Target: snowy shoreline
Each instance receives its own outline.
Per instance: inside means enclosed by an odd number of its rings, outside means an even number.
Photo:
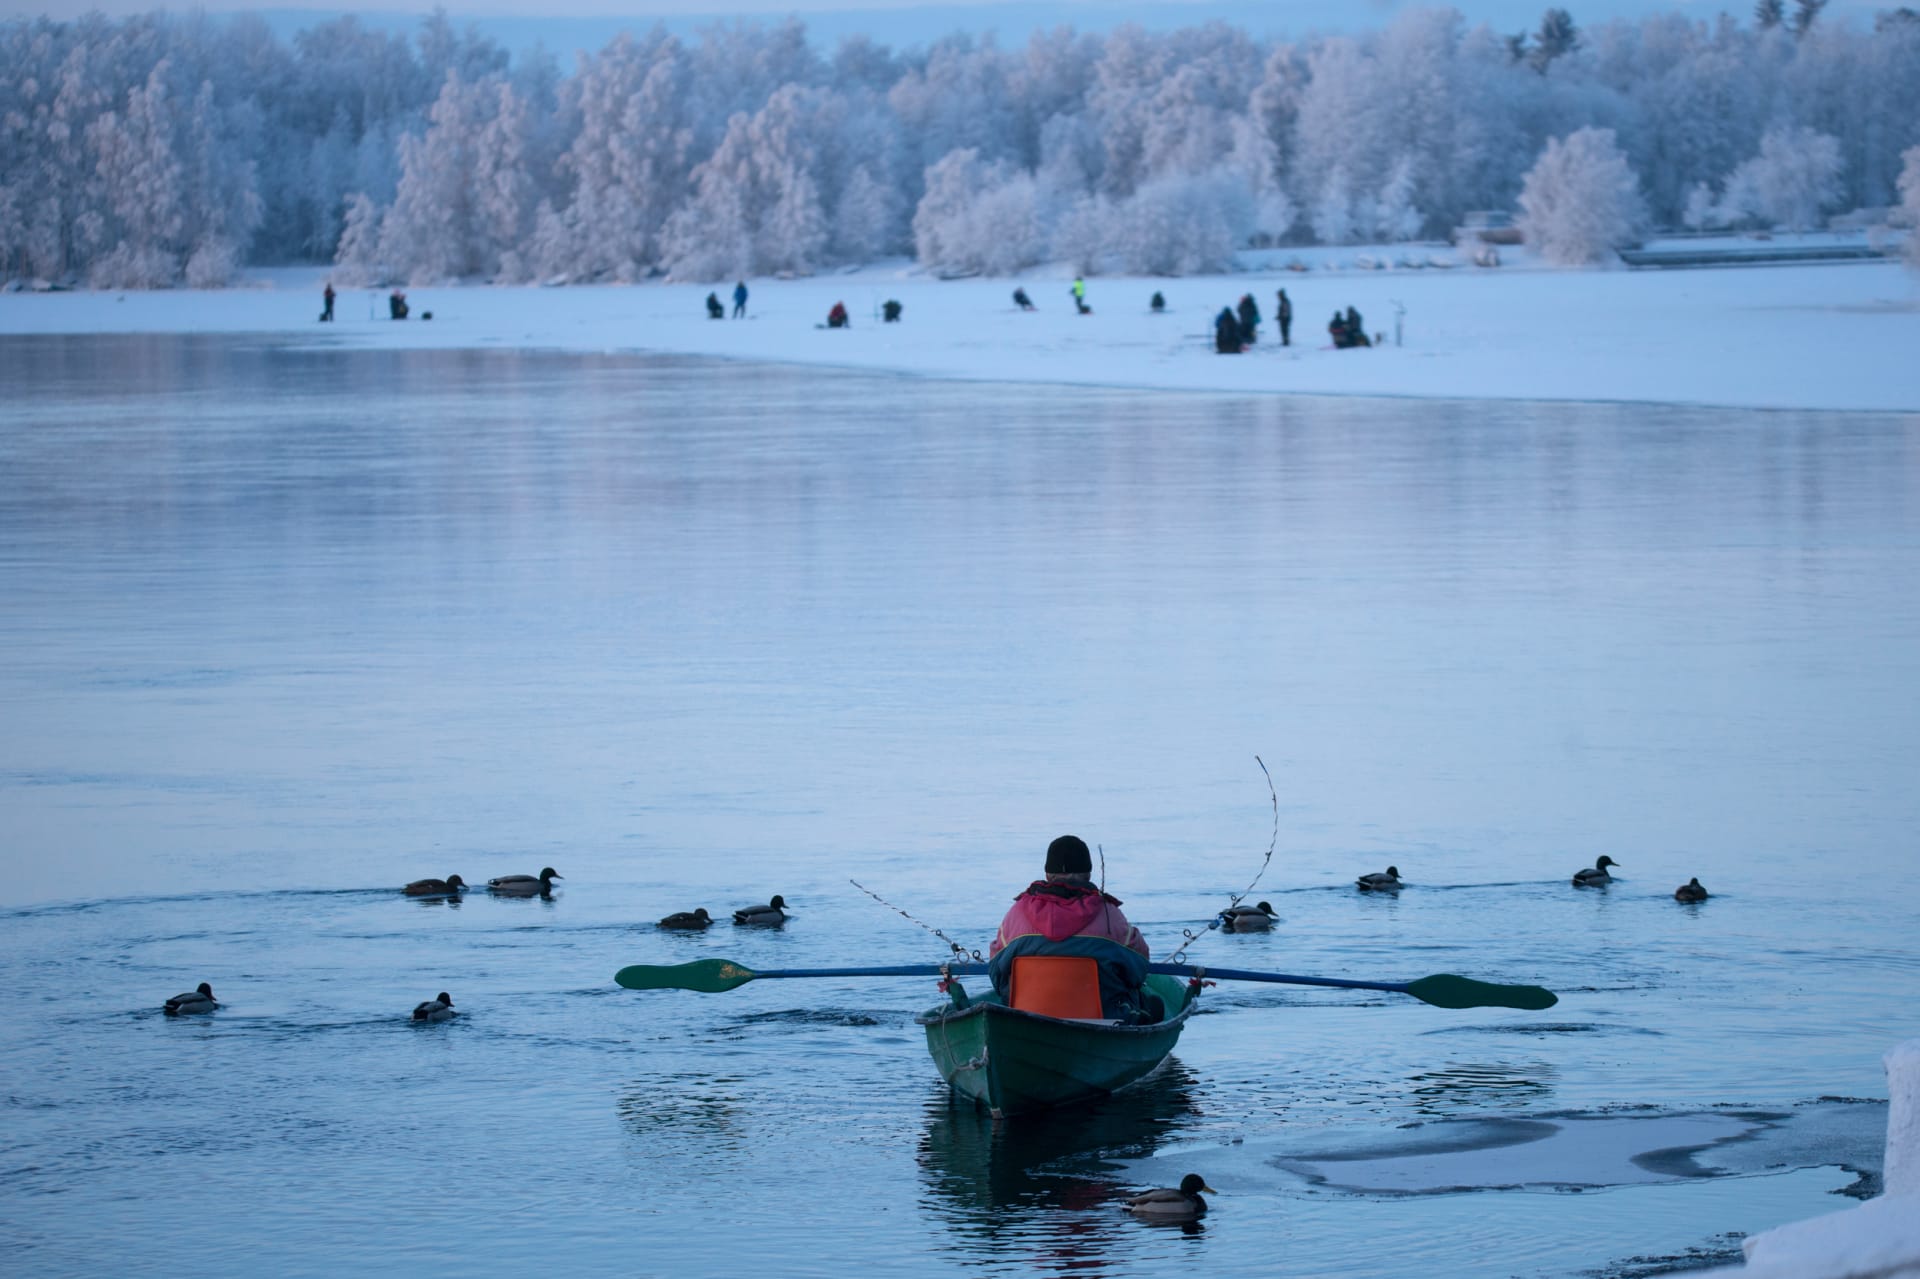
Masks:
[[[333,325],[317,324],[323,268],[252,272],[251,287],[214,291],[19,293],[0,295],[0,337],[63,334],[249,334],[327,349],[511,349],[699,356],[949,379],[1189,392],[1677,404],[1788,410],[1920,412],[1920,276],[1891,261],[1670,271],[1554,270],[1529,267],[1361,270],[1310,260],[1306,272],[1255,259],[1243,273],[1173,279],[1098,277],[1087,281],[1092,315],[1075,315],[1064,271],[1043,269],[1016,279],[937,280],[902,262],[804,280],[750,280],[749,320],[707,320],[703,298],[712,290],[731,308],[731,284],[540,287],[457,286],[407,289],[414,320],[386,320],[385,290],[341,289]],[[1250,292],[1263,313],[1258,343],[1242,356],[1216,356],[1211,346],[1212,316]],[[1354,305],[1386,346],[1335,352],[1325,330],[1332,311]],[[1281,287],[1294,302],[1293,346],[1281,349],[1272,313]],[[823,318],[836,300],[853,313],[850,331],[826,331]],[[903,322],[882,325],[877,312],[886,298],[904,304]],[[1010,301],[1020,283],[1039,308],[1023,314]],[[1394,346],[1395,302],[1405,304],[1404,345]],[[1156,289],[1167,296],[1168,313],[1155,316],[1146,303]]]

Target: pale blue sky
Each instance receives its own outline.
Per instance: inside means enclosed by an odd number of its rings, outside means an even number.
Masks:
[[[1066,24],[1085,31],[1103,31],[1129,21],[1157,31],[1222,19],[1259,37],[1296,37],[1315,32],[1346,32],[1383,26],[1401,9],[1442,7],[1433,0],[1076,0],[610,0],[444,0],[443,7],[460,24],[470,23],[511,49],[527,49],[538,43],[557,51],[598,48],[624,28],[643,29],[659,21],[680,33],[735,16],[770,22],[792,14],[805,20],[814,39],[824,46],[850,34],[864,34],[895,48],[921,44],[958,30],[996,34],[1003,45],[1021,44],[1033,31]],[[0,18],[72,16],[91,8],[115,17],[162,8],[213,13],[262,12],[281,36],[351,11],[378,28],[406,30],[434,7],[431,0],[360,0],[336,7],[323,0],[200,0],[192,4],[158,4],[147,0],[0,0]],[[1705,19],[1724,11],[1750,22],[1753,0],[1453,0],[1468,20],[1511,32],[1533,27],[1550,3],[1568,7],[1581,25],[1665,11]],[[1831,0],[1824,21],[1865,20],[1898,0]]]

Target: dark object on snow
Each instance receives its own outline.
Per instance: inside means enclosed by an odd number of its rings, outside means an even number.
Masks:
[[[1164,312],[1166,305],[1164,297],[1159,291],[1155,291],[1150,300],[1150,310],[1156,314]]]
[[[1372,346],[1372,344],[1363,330],[1355,326],[1352,318],[1357,314],[1350,308],[1345,316],[1336,311],[1328,327],[1335,349]]]
[[[1022,287],[1017,287],[1013,293],[1013,301],[1022,311],[1031,311],[1037,309]]]
[[[725,308],[715,293],[710,292],[706,299],[706,307],[710,319],[717,320],[725,317]]]
[[[1244,294],[1238,304],[1238,318],[1241,330],[1243,343],[1248,346],[1254,344],[1257,336],[1257,328],[1261,317],[1251,294]]]
[[[888,323],[899,322],[903,308],[901,303],[896,300],[890,299],[883,304],[883,320]]]
[[[433,317],[433,312],[424,310],[420,318],[424,321],[430,321]]]
[[[1243,349],[1240,323],[1232,308],[1224,307],[1215,319],[1215,335],[1216,353],[1233,354],[1241,353]]]
[[[832,328],[850,328],[850,322],[847,310],[842,302],[836,302],[827,317],[827,327]]]
[[[1278,291],[1275,316],[1279,327],[1283,346],[1290,346],[1290,331],[1293,314],[1291,302],[1284,288]]]
[[[330,281],[324,286],[323,297],[324,308],[319,318],[321,322],[333,322],[334,314],[336,293]]]
[[[744,318],[748,296],[748,291],[744,281],[738,281],[733,294],[734,308],[732,313],[734,318]]]
[[[397,320],[405,320],[408,316],[409,310],[404,293],[397,289],[390,293],[389,300],[390,319]]]
[[[1347,325],[1351,333],[1365,341],[1366,331],[1360,313],[1350,305],[1346,310],[1345,315]]]

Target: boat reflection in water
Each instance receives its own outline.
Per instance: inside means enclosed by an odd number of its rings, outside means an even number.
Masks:
[[[998,1121],[942,1084],[929,1098],[919,1156],[926,1208],[955,1234],[957,1251],[1002,1259],[1025,1254],[1035,1270],[1082,1275],[1119,1272],[1127,1257],[1115,1242],[1143,1227],[1120,1210],[1125,1199],[1141,1187],[1112,1177],[1112,1161],[1149,1156],[1197,1112],[1194,1075],[1172,1058],[1149,1077],[1122,1092],[1084,1104]],[[1185,1223],[1190,1233],[1204,1228],[1198,1223]]]

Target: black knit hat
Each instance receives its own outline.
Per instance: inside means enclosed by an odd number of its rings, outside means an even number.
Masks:
[[[1045,869],[1047,874],[1066,873],[1090,874],[1092,869],[1091,853],[1086,843],[1077,836],[1064,835],[1052,841],[1048,848]]]

